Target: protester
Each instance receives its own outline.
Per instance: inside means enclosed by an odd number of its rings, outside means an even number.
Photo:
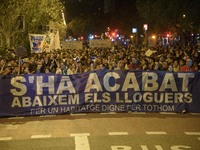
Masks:
[[[177,60],[174,60],[172,67],[173,71],[175,72],[179,72],[180,70],[180,65],[179,65]]]
[[[118,61],[117,68],[116,66],[115,70],[125,70],[125,68],[123,60],[119,60],[121,61]]]
[[[128,69],[133,70],[142,70],[142,66],[141,68],[139,60],[135,57],[132,57],[130,61],[130,63],[128,67]]]
[[[185,59],[186,62],[185,65],[181,67],[180,71],[185,72],[194,72],[195,70],[195,68],[193,66],[193,62],[191,58],[188,57],[186,58]],[[182,113],[186,113],[188,111],[188,107],[189,107],[187,103],[185,101],[183,104],[183,108]]]
[[[195,70],[195,68],[193,66],[193,62],[191,58],[186,58],[186,62],[184,66],[181,67],[180,71],[185,72],[194,72]]]
[[[106,69],[115,70],[138,70],[142,71],[151,70],[161,71],[180,72],[192,72],[199,71],[200,65],[200,56],[198,51],[198,47],[189,46],[179,46],[165,47],[159,46],[153,47],[154,52],[149,56],[144,53],[148,50],[146,48],[140,47],[136,48],[132,46],[120,47],[113,49],[107,48],[101,49],[93,48],[88,48],[80,50],[69,50],[71,49],[49,52],[51,53],[46,53],[38,54],[34,53],[27,57],[19,61],[17,57],[13,55],[14,56],[6,56],[11,54],[10,53],[5,56],[0,56],[0,75],[18,75],[33,74],[42,73],[49,74],[72,75],[97,70],[102,70]],[[188,105],[184,103],[180,104],[183,108],[183,113],[188,112]]]
[[[144,55],[147,50],[146,48],[140,47],[136,48],[132,46],[127,46],[125,47],[119,46],[114,49],[106,48],[102,49],[94,48],[88,48],[80,50],[69,50],[71,49],[49,52],[51,53],[39,54],[33,53],[29,56],[21,60],[20,65],[20,71],[18,74],[53,73],[51,74],[58,73],[65,75],[69,75],[81,73],[95,70],[102,69],[134,70],[158,70],[178,72],[198,71],[200,64],[200,57],[198,51],[198,47],[187,45],[189,46],[175,46],[167,47],[157,46],[152,48],[155,52],[150,56]],[[17,74],[18,58],[15,56],[9,57],[11,56],[2,57],[1,55],[0,60],[0,74],[2,75]],[[119,66],[123,63],[123,66]],[[193,64],[191,67],[191,62]]]

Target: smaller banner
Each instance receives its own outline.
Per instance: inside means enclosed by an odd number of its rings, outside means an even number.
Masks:
[[[59,50],[61,49],[60,41],[59,32],[60,31],[56,30],[54,32],[54,45],[53,43],[54,48],[53,46],[52,49]]]
[[[33,53],[41,53],[43,51],[43,47],[46,39],[46,35],[40,34],[29,34],[29,38],[31,51]]]
[[[62,48],[65,49],[83,49],[83,45],[81,41],[62,41],[61,44],[62,44]]]
[[[52,34],[47,34],[45,40],[42,51],[45,52],[50,52],[50,45],[52,42]]]
[[[92,39],[94,40],[90,40],[89,43],[89,47],[92,48],[110,48],[112,46],[111,41],[110,39]]]

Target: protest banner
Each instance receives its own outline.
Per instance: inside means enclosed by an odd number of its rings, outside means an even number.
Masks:
[[[103,70],[99,70],[80,74],[66,76],[53,74],[38,74],[15,76],[1,76],[0,81],[0,116],[11,116],[48,115],[55,114],[74,113],[97,112],[126,112],[130,111],[135,112],[181,112],[187,105],[188,112],[199,113],[200,111],[200,101],[199,99],[200,95],[199,91],[200,87],[200,72],[190,73],[178,73],[159,71],[125,71]]]
[[[43,51],[43,47],[46,39],[46,35],[40,34],[29,34],[30,48],[32,53],[42,53]]]

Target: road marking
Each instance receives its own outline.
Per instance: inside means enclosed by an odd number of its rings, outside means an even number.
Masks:
[[[141,145],[142,150],[149,150],[147,146],[145,145]],[[163,148],[159,145],[155,145],[156,149],[159,150],[163,150]]]
[[[88,133],[79,133],[75,134],[71,134],[69,135],[75,138],[75,150],[90,150],[89,141],[88,140],[88,136],[90,136],[90,134]]]
[[[131,150],[133,148],[129,146],[119,145],[117,146],[111,146],[111,149],[114,150]]]
[[[44,115],[40,116],[41,118],[50,117],[55,117],[57,115]]]
[[[19,125],[14,125],[10,124],[12,125],[7,125],[6,129],[17,129]]]
[[[109,112],[105,113],[99,113],[103,115],[104,115],[117,114],[116,112]]]
[[[147,132],[146,133],[146,134],[151,135],[166,135],[167,133],[163,131],[149,131]]]
[[[75,114],[71,113],[70,116],[78,116],[87,115],[84,113],[79,113]]]
[[[7,118],[10,119],[24,119],[24,117],[9,117],[11,118]]]
[[[176,115],[178,113],[170,112],[160,112],[160,114],[163,114],[166,115],[164,114],[169,115]]]
[[[103,115],[107,115],[118,114],[115,112],[106,112],[104,113],[99,113]]]
[[[50,138],[51,136],[51,134],[47,134],[49,135],[32,135],[31,138]]]
[[[112,135],[128,135],[128,132],[110,132],[107,134]]]
[[[192,115],[200,115],[200,113],[189,113]]]
[[[133,112],[130,114],[139,114],[137,115],[143,114],[147,114],[144,112]]]
[[[0,141],[12,140],[11,139],[13,138],[11,137],[0,137]]]
[[[183,132],[187,135],[200,135],[200,132]]]

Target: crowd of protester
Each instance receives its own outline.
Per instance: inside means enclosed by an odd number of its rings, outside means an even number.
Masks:
[[[110,48],[86,48],[77,50],[73,49],[61,50],[53,51],[49,53],[31,53],[30,56],[24,57],[20,59],[15,55],[14,51],[7,51],[6,57],[0,56],[0,75],[21,75],[25,74],[46,73],[53,73],[57,74],[70,75],[77,74],[90,71],[102,69],[119,70],[157,70],[178,72],[199,71],[200,69],[200,54],[198,51],[198,47],[189,45],[187,46],[156,46],[150,48],[151,55],[146,55],[149,48],[139,47],[134,47],[131,45],[126,47],[118,46]]]

